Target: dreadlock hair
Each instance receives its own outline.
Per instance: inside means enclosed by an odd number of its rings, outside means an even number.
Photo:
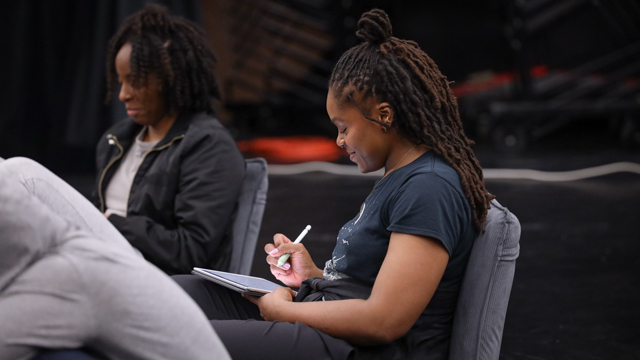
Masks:
[[[106,70],[107,93],[106,102],[111,100],[118,85],[118,77],[115,67],[115,57],[123,45],[130,43],[132,48],[130,62],[132,82],[133,86],[146,86],[150,74],[155,74],[159,80],[162,98],[168,111],[205,111],[213,115],[213,98],[221,99],[214,69],[217,60],[205,37],[203,30],[182,17],[169,15],[165,7],[148,3],[145,8],[127,18],[109,42],[107,53]]]
[[[394,120],[391,125],[400,135],[415,144],[425,144],[448,161],[460,176],[463,188],[472,208],[476,231],[484,231],[487,213],[493,196],[485,188],[482,169],[471,148],[474,142],[465,136],[459,115],[457,101],[450,88],[446,77],[442,75],[437,66],[427,54],[421,50],[416,42],[396,38],[392,36],[392,28],[388,15],[380,9],[374,9],[363,14],[359,20],[356,34],[363,42],[346,51],[335,65],[329,81],[329,87],[335,95],[338,102],[343,104],[356,90],[364,101],[373,96],[379,101],[389,102],[394,114]]]

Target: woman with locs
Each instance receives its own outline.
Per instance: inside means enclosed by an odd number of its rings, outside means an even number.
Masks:
[[[363,174],[385,168],[384,176],[378,181],[354,218],[340,230],[332,257],[322,270],[316,267],[303,244],[294,244],[282,234],[275,234],[273,244],[266,244],[267,260],[274,276],[288,286],[259,298],[241,295],[194,276],[174,276],[177,282],[199,303],[234,359],[249,359],[261,357],[284,359],[447,359],[454,313],[462,279],[474,240],[484,228],[491,195],[486,190],[480,165],[470,147],[473,143],[464,135],[455,99],[447,81],[435,64],[414,42],[393,38],[389,18],[383,10],[374,9],[362,15],[358,23],[357,35],[363,42],[345,52],[336,64],[330,79],[326,111],[338,130],[337,145],[345,149]],[[290,259],[281,267],[277,266],[278,257],[291,253]],[[297,294],[290,288],[300,288]]]

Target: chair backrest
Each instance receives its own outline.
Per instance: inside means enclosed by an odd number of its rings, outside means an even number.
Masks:
[[[233,244],[229,272],[248,275],[251,270],[253,259],[267,198],[268,182],[267,163],[265,159],[261,158],[252,158],[250,159],[245,159],[246,168],[245,175],[239,197],[236,217],[233,226]]]
[[[487,217],[486,230],[476,238],[462,284],[455,315],[449,356],[449,360],[497,360],[499,356],[505,318],[515,271],[515,261],[519,254],[519,243],[521,228],[517,217],[493,199]]]

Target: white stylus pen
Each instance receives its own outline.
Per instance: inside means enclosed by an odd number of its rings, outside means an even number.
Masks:
[[[296,244],[300,243],[301,241],[306,235],[311,228],[312,227],[308,224],[305,228],[293,243]],[[282,266],[289,258],[291,254],[287,254],[283,255],[279,258],[278,262],[278,266]]]

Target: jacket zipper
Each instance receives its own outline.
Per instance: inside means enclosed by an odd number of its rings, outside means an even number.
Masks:
[[[176,141],[181,139],[185,137],[184,133],[183,135],[178,136],[173,138],[170,142],[160,147],[151,149],[149,150],[143,155],[137,170],[136,171],[136,175],[140,166],[141,166],[145,159],[148,154],[154,151],[159,151],[169,147]],[[128,212],[128,208],[129,200],[131,193],[131,189],[133,185],[133,183],[132,182],[131,186],[127,199],[126,203],[127,209],[127,214]],[[135,175],[134,178],[135,180]]]
[[[118,142],[117,137],[111,134],[108,134],[107,137],[109,145],[115,145],[120,149],[120,153],[110,161],[104,169],[100,177],[98,185],[98,192],[100,203],[100,209],[103,214],[105,211],[105,204],[104,197],[102,191],[102,183],[105,175],[107,171],[116,161],[122,157],[124,150]]]

